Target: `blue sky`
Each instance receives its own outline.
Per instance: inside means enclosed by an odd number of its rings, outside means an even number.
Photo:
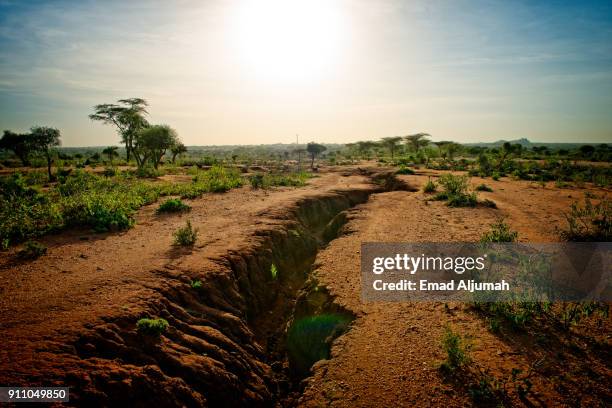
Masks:
[[[303,141],[348,142],[423,131],[431,133],[435,140],[486,141],[526,137],[534,141],[577,141],[612,142],[612,1],[453,1],[345,0],[310,1],[288,0],[280,6],[275,0],[142,2],[88,1],[0,1],[0,127],[20,131],[37,124],[59,127],[66,146],[117,144],[118,139],[113,129],[88,120],[93,105],[128,97],[143,97],[150,102],[150,120],[154,123],[166,123],[174,127],[188,145],[292,143],[298,133]]]

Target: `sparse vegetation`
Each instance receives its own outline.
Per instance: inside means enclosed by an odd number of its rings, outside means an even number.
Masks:
[[[493,243],[514,242],[517,240],[518,234],[517,232],[511,230],[508,224],[506,224],[503,218],[499,218],[495,223],[491,224],[490,230],[481,237],[480,241],[484,243]]]
[[[169,326],[169,323],[165,319],[161,318],[152,319],[146,318],[138,320],[136,325],[138,332],[142,334],[155,337],[159,337],[161,334],[165,333]]]
[[[187,220],[185,225],[177,230],[174,234],[174,244],[178,246],[193,246],[197,239],[198,234],[198,230],[192,227],[190,220]]]
[[[474,189],[477,191],[491,192],[493,191],[492,188],[483,183],[484,184],[480,184]]]
[[[179,198],[174,199],[169,199],[165,201],[160,205],[156,211],[158,213],[171,213],[182,212],[190,210],[192,208],[186,204]]]
[[[562,238],[568,241],[612,241],[612,203],[606,198],[601,199],[599,202],[594,204],[589,197],[585,197],[584,201],[584,205],[580,206],[579,202],[575,202],[571,205],[570,212],[565,215],[567,223],[567,228],[561,231]]]
[[[469,351],[469,345],[459,334],[454,332],[448,325],[444,331],[442,338],[442,347],[447,356],[446,360],[441,364],[441,368],[448,371],[452,371],[470,362]]]
[[[411,175],[415,174],[414,170],[413,170],[410,168],[405,166],[401,166],[396,172],[396,174],[401,175]]]
[[[423,191],[425,193],[433,193],[435,192],[437,188],[436,184],[430,177],[425,185],[424,184]]]

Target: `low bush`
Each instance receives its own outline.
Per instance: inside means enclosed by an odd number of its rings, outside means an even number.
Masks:
[[[603,198],[599,203],[594,204],[589,197],[585,197],[583,207],[577,201],[571,205],[569,214],[565,214],[567,224],[567,228],[561,231],[561,237],[568,241],[582,241],[595,242],[599,241],[606,242],[612,240],[612,204],[607,198]]]
[[[410,175],[415,174],[414,170],[408,167],[406,167],[402,165],[396,172],[396,174],[401,175]]]
[[[169,199],[165,201],[160,205],[156,211],[158,213],[171,213],[182,212],[190,210],[192,208],[186,204],[179,198],[174,199]]]
[[[474,189],[477,191],[491,192],[493,191],[491,187],[490,187],[485,184],[480,184]]]
[[[477,204],[477,198],[476,193],[472,193],[468,194],[454,195],[449,195],[447,201],[447,205],[451,207],[475,207]]]
[[[164,333],[167,329],[169,327],[169,323],[163,318],[152,319],[144,318],[139,320],[136,324],[138,332],[145,335],[157,337]]]
[[[500,218],[494,223],[490,225],[490,230],[481,237],[480,241],[484,243],[493,243],[514,242],[517,240],[518,234],[516,231],[512,231],[509,226],[505,223],[504,219]]]
[[[174,234],[174,244],[178,246],[192,246],[196,243],[198,233],[197,229],[193,228],[191,223],[188,219],[185,226],[178,229]]]

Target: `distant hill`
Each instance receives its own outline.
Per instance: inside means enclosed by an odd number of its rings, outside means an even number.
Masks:
[[[587,144],[594,145],[598,145],[602,143],[592,143],[586,142],[576,143],[540,142],[532,142],[525,138],[510,140],[501,140],[494,142],[463,143],[466,146],[474,146],[491,148],[498,147],[502,146],[504,143],[508,142],[512,144],[519,144],[526,148],[545,146],[551,149],[570,149],[578,147]]]

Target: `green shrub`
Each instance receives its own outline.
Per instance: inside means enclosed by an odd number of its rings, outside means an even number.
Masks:
[[[491,229],[481,237],[480,241],[484,243],[496,243],[511,242],[515,242],[519,234],[515,231],[512,231],[502,218],[500,218],[494,223],[490,225]]]
[[[278,269],[274,263],[272,263],[270,269],[271,277],[273,280],[277,280],[278,276]]]
[[[170,324],[163,318],[152,319],[144,318],[139,320],[136,325],[139,333],[147,335],[157,337],[166,331]]]
[[[583,206],[580,206],[578,202],[575,202],[571,205],[569,214],[565,214],[567,224],[567,228],[561,231],[562,238],[568,241],[598,241],[607,242],[612,240],[612,203],[605,197],[597,204],[593,204],[589,197],[585,197]]]
[[[178,246],[192,246],[196,243],[198,233],[197,229],[193,228],[191,223],[188,219],[185,226],[178,229],[174,234],[174,244]]]
[[[485,184],[479,184],[475,189],[476,191],[480,191],[491,192],[493,191],[491,187],[490,187]]]
[[[501,176],[499,172],[493,172],[492,175],[492,179],[496,181],[498,181],[499,180]]]
[[[171,213],[187,211],[192,208],[186,204],[179,198],[169,199],[165,201],[160,205],[156,211],[158,213]]]
[[[403,166],[401,166],[396,172],[396,174],[401,175],[412,175],[416,173],[411,169],[411,168]]]
[[[47,253],[47,247],[40,243],[32,240],[26,242],[23,248],[18,252],[18,256],[23,259],[36,259],[43,255]]]
[[[475,207],[477,204],[477,198],[476,193],[469,193],[471,194],[452,195],[448,196],[447,205],[451,207]]]
[[[468,189],[469,184],[469,180],[467,176],[462,176],[450,174],[445,174],[439,177],[438,182],[444,189],[444,190],[449,196],[466,194]]]
[[[255,174],[249,178],[250,183],[252,188],[254,189],[263,188],[264,186],[264,176],[261,174]]]
[[[447,356],[446,360],[442,363],[441,367],[451,371],[470,362],[469,353],[469,346],[459,334],[453,332],[451,328],[447,326],[442,337],[442,349],[446,352]]]
[[[197,291],[198,291],[202,290],[203,286],[201,281],[198,279],[197,279],[193,281],[192,280],[190,284],[191,288]]]
[[[435,192],[437,187],[436,186],[435,182],[433,182],[431,178],[429,178],[427,183],[424,185],[423,190],[424,193],[431,193]]]

